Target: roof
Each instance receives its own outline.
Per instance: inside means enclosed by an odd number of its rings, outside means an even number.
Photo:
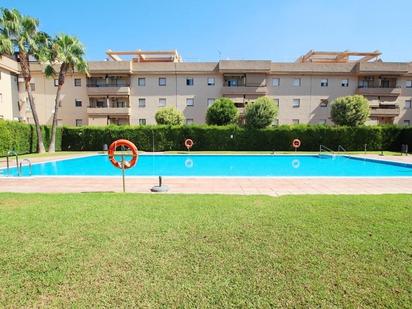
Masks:
[[[372,52],[352,52],[347,50],[342,52],[336,52],[320,51],[310,50],[310,51],[296,60],[297,63],[305,63],[309,62],[320,63],[339,63],[358,62],[362,62],[375,61],[379,60],[381,53],[380,51],[376,50]]]

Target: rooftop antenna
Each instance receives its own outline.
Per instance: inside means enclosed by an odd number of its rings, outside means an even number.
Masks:
[[[221,58],[221,54],[222,54],[220,50],[219,49],[217,50],[219,57],[219,61]]]

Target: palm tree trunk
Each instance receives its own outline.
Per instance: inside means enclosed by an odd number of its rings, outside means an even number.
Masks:
[[[54,111],[52,124],[51,135],[50,143],[49,147],[48,152],[55,152],[56,136],[57,128],[58,110],[61,104],[61,92],[65,79],[65,75],[67,72],[67,65],[63,62],[60,67],[57,92],[56,93]]]
[[[20,60],[20,64],[25,85],[26,91],[28,95],[29,102],[31,109],[36,130],[37,138],[37,149],[38,153],[44,153],[45,149],[39,120],[32,92],[30,83],[31,77],[30,69],[27,54],[20,52],[19,55]]]

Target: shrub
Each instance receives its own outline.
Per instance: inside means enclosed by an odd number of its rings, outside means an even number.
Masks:
[[[222,97],[216,100],[207,110],[206,120],[207,124],[212,125],[221,125],[219,126],[226,125],[236,123],[238,119],[238,111],[235,105],[231,99]]]
[[[5,156],[9,150],[14,150],[20,154],[31,153],[37,151],[37,137],[34,126],[16,121],[12,121],[0,120],[0,156]],[[50,128],[47,126],[41,126],[45,146],[47,147],[50,141]],[[56,150],[61,150],[61,139],[62,129],[58,127],[56,138]]]
[[[182,125],[184,122],[184,118],[183,113],[175,108],[171,107],[167,108],[163,108],[156,112],[155,116],[156,122],[157,124],[162,125]]]
[[[364,97],[360,95],[355,95],[351,96],[339,97],[332,102],[331,109],[331,117],[335,124],[339,125],[356,126],[363,125],[369,117],[369,105],[368,100]]]
[[[299,125],[291,126],[285,125],[260,129],[243,128],[236,125],[220,126],[192,125],[190,126],[119,126],[97,127],[63,127],[63,150],[101,150],[104,144],[109,144],[118,138],[126,138],[135,143],[139,150],[153,151],[185,150],[184,143],[185,138],[190,138],[195,142],[194,150],[237,151],[243,150],[282,151],[293,150],[291,143],[293,139],[299,138],[302,144],[299,150],[306,151],[318,151],[320,143],[336,151],[339,144],[349,151],[363,150],[366,143],[368,150],[394,150],[399,151],[401,143],[412,145],[412,129],[396,126],[360,126],[356,127],[340,126],[306,125]]]
[[[245,113],[246,126],[251,128],[262,129],[267,127],[272,123],[278,112],[278,108],[275,104],[274,100],[270,98],[265,96],[266,97],[260,97],[255,101],[250,103],[246,106]]]

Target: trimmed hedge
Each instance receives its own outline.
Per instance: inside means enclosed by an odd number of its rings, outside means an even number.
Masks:
[[[0,156],[5,156],[9,150],[14,150],[21,154],[37,152],[37,138],[35,129],[34,125],[25,124],[16,121],[12,121],[0,120]],[[46,150],[49,144],[51,131],[49,126],[42,126],[43,139],[45,144]],[[61,150],[62,133],[62,129],[58,128],[57,132],[56,141],[56,150]]]
[[[189,126],[118,126],[96,127],[64,127],[62,134],[62,150],[102,150],[104,144],[108,145],[115,140],[121,138],[128,139],[135,143],[139,150],[152,151],[185,150],[184,143],[185,138],[191,138],[194,142],[193,151],[213,150],[217,151],[228,150],[265,150],[270,151],[274,150],[281,151],[292,150],[291,141],[297,137],[303,142],[299,150],[306,151],[318,151],[320,143],[336,150],[339,144],[349,151],[364,150],[365,144],[368,150],[390,150],[399,151],[401,143],[409,144],[412,149],[412,128],[393,126],[371,126],[351,127],[314,125],[282,126],[256,130],[239,127],[234,125],[224,126],[191,125]]]
[[[283,151],[292,150],[291,141],[296,138],[300,139],[302,144],[299,150],[306,151],[318,151],[321,144],[336,150],[339,144],[349,151],[364,150],[365,144],[368,150],[387,150],[400,151],[402,144],[408,144],[412,152],[412,127],[388,126],[372,126],[350,127],[316,125],[280,126],[257,130],[240,127],[235,125],[223,126],[191,125],[189,126],[117,126],[95,127],[90,126],[58,128],[56,146],[56,150],[72,151],[83,150],[91,151],[102,150],[104,143],[108,145],[115,140],[122,138],[128,139],[135,143],[139,150],[150,151],[186,150],[184,143],[185,138],[191,138],[194,142],[193,150],[203,151],[208,150],[222,151],[227,150],[250,150]],[[36,152],[37,142],[34,126],[13,121],[0,120],[0,156],[4,156],[8,150],[16,150],[19,154]],[[47,125],[42,127],[45,145],[47,150],[50,138],[50,129]]]

